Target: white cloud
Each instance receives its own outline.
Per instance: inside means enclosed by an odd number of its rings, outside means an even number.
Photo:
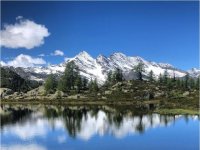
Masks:
[[[1,146],[1,150],[28,150],[26,149],[31,150],[46,150],[46,148],[40,145],[35,144],[31,144],[25,145],[18,144],[16,145],[3,145]]]
[[[20,67],[24,67],[24,68],[28,67],[32,67],[36,65],[41,65],[46,64],[46,61],[41,58],[35,58],[28,55],[21,54],[17,56],[17,57],[10,61],[6,62],[1,61],[0,63],[2,66],[9,65],[7,66]]]
[[[64,52],[60,50],[55,50],[53,54],[52,52],[51,55],[56,56],[63,56],[64,54]]]
[[[1,35],[1,41],[0,45],[9,48],[22,48],[31,49],[38,46],[42,45],[44,42],[44,38],[49,36],[50,34],[48,31],[48,30],[44,25],[38,24],[33,21],[27,19],[23,19],[23,17],[21,16],[19,16],[15,19],[18,21],[14,24],[10,24],[4,25],[4,26],[0,33]]]
[[[23,16],[17,16],[16,19],[17,20],[23,19]]]
[[[0,65],[2,66],[6,66],[6,63],[4,61],[0,61]]]
[[[43,57],[46,55],[44,54],[40,54],[37,56]]]

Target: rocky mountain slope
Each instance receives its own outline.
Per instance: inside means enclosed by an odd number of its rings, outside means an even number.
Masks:
[[[38,87],[41,84],[33,80],[30,80],[22,78],[22,77],[12,70],[8,68],[2,68],[1,66],[0,70],[1,74],[1,81],[0,88],[8,88],[14,91],[21,91],[25,92],[34,88]]]
[[[175,76],[177,77],[181,77],[185,76],[187,72],[182,70],[178,69],[173,66],[169,64],[163,63],[158,63],[150,61],[148,61],[140,57],[136,56],[127,56],[122,53],[115,53],[111,55],[108,57],[101,55],[99,55],[96,59],[90,56],[87,52],[83,51],[76,55],[75,57],[66,59],[66,61],[57,65],[50,65],[45,67],[41,66],[37,67],[22,68],[18,67],[18,68],[11,67],[13,71],[14,71],[22,77],[27,78],[31,80],[35,80],[40,81],[44,80],[47,76],[47,75],[51,73],[55,74],[60,75],[64,72],[66,63],[71,62],[69,61],[74,61],[77,66],[79,67],[81,75],[89,79],[97,79],[99,83],[103,83],[106,79],[107,74],[110,70],[114,71],[117,68],[121,69],[126,79],[131,79],[135,76],[132,70],[134,66],[141,62],[144,63],[145,69],[144,77],[147,74],[152,70],[154,73],[157,78],[161,72],[162,75],[166,69],[171,77]],[[200,75],[200,70],[196,69],[193,69],[188,71],[188,73],[192,75],[190,76],[196,77]]]

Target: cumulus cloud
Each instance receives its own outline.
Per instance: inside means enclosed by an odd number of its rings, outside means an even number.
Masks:
[[[64,52],[60,50],[56,50],[52,53],[50,54],[53,56],[63,56],[64,54]]]
[[[49,36],[50,34],[48,31],[48,30],[44,25],[38,24],[33,21],[27,19],[23,19],[23,17],[21,16],[19,16],[15,19],[18,21],[14,24],[7,24],[3,26],[3,28],[0,33],[1,35],[1,41],[0,45],[9,48],[22,48],[31,49],[35,47],[37,47],[43,44],[44,42],[44,38]]]
[[[24,67],[24,68],[28,67],[32,67],[36,65],[41,65],[46,64],[46,61],[41,58],[35,58],[28,55],[21,54],[19,55],[12,60],[7,62],[5,62],[1,61],[0,63],[2,66],[6,66],[7,64],[7,66],[20,67]]]
[[[6,63],[4,61],[0,61],[0,65],[2,66],[6,66]]]
[[[44,55],[46,54],[40,54],[37,56],[42,57],[46,56]]]

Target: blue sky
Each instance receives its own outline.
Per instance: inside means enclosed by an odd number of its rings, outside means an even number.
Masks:
[[[20,54],[29,55],[36,58],[41,54],[45,54],[45,57],[40,57],[48,63],[55,64],[63,62],[65,57],[72,57],[84,50],[96,58],[100,54],[107,56],[115,52],[121,52],[129,56],[140,56],[148,60],[159,62],[169,63],[179,68],[186,70],[194,67],[198,67],[199,49],[199,25],[198,2],[112,2],[62,2],[2,2],[1,19],[1,30],[5,33],[3,38],[8,39],[9,43],[8,42],[1,46],[1,60],[5,62],[10,61]],[[17,36],[11,39],[12,35],[7,35],[9,28],[6,31],[5,25],[14,25],[22,23],[27,20],[34,23],[31,31],[38,29],[35,36],[31,35],[26,42],[24,38],[20,39]],[[56,56],[52,54],[56,50],[60,50],[65,54]],[[42,29],[48,29],[41,32],[37,27],[38,24]],[[32,36],[35,38],[35,43],[30,43]],[[23,16],[22,20],[17,16]],[[15,38],[17,38],[18,43],[12,43],[16,42]]]

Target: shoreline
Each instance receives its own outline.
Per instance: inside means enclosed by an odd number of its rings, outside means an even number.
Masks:
[[[144,109],[148,111],[146,112],[160,113],[158,114],[169,115],[200,115],[200,108],[189,108],[185,106],[186,107],[171,107],[173,108],[159,107],[159,106],[152,109],[147,107],[150,101],[145,101],[141,102],[128,100],[119,101],[113,100],[94,100],[82,99],[76,100],[72,99],[62,100],[64,99],[59,100],[55,99],[57,100],[1,100],[0,103],[2,105],[45,105],[52,105],[56,106],[60,105],[67,106],[86,106],[84,105],[93,106],[103,105],[118,106],[123,106],[127,107],[127,106],[139,109]],[[150,102],[154,102],[156,105],[159,104],[159,100],[154,100]]]

